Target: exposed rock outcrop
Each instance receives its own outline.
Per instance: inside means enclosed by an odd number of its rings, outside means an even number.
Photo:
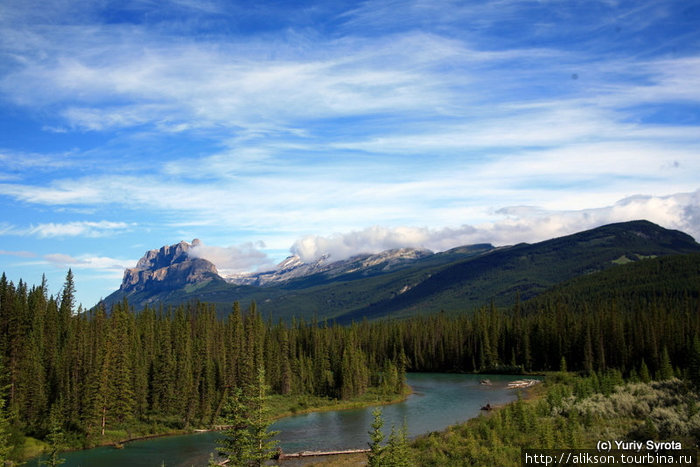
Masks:
[[[183,241],[177,244],[147,251],[134,268],[125,269],[123,280],[119,292],[129,293],[145,291],[156,292],[168,289],[175,289],[220,277],[214,264],[207,260],[200,258],[191,257],[187,254],[189,249],[200,244],[199,239],[194,239],[191,244]]]

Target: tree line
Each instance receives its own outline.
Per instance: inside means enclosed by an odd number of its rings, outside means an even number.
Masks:
[[[392,395],[403,390],[405,361],[399,356],[367,355],[357,326],[345,327],[299,321],[290,325],[263,319],[254,302],[244,309],[236,302],[227,318],[219,319],[214,307],[203,303],[192,303],[169,309],[147,307],[136,312],[124,301],[107,310],[100,306],[90,310],[75,306],[73,275],[69,270],[62,290],[57,296],[48,296],[46,282],[31,287],[21,280],[16,286],[3,275],[0,279],[0,354],[6,370],[2,377],[7,388],[7,410],[18,435],[25,434],[44,439],[51,432],[51,414],[60,419],[63,430],[78,437],[84,446],[98,445],[108,431],[133,425],[165,423],[182,428],[215,424],[232,390],[254,386],[259,369],[264,369],[265,383],[276,394],[314,395],[328,398],[347,399],[361,395],[372,385]]]
[[[473,312],[452,315],[444,312],[398,320],[364,321],[347,326],[315,321],[274,322],[264,318],[254,302],[244,309],[236,302],[225,319],[219,318],[213,305],[191,303],[165,309],[150,307],[135,311],[124,301],[107,310],[100,306],[87,311],[75,305],[73,277],[69,270],[61,293],[50,297],[46,282],[31,287],[22,281],[16,285],[0,276],[0,353],[5,369],[1,386],[6,388],[7,414],[16,436],[23,434],[45,439],[52,430],[51,420],[58,420],[63,431],[85,447],[98,444],[106,432],[138,423],[152,426],[163,423],[183,428],[215,424],[235,388],[253,387],[264,368],[264,383],[275,394],[313,395],[341,399],[353,398],[374,387],[388,394],[402,391],[405,371],[466,372],[558,370],[563,361],[569,370],[588,372],[615,369],[626,375],[670,373],[700,379],[700,347],[694,345],[700,335],[700,307],[697,291],[689,293],[611,296],[589,300],[580,295],[550,294],[534,302],[516,303],[506,310],[487,305]]]

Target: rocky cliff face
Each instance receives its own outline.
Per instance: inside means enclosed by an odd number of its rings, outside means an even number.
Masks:
[[[138,262],[135,268],[126,269],[119,291],[125,293],[142,292],[140,291],[156,292],[166,289],[177,289],[187,285],[200,283],[215,278],[219,278],[218,272],[214,264],[205,259],[190,257],[187,252],[191,248],[200,244],[199,239],[194,239],[191,244],[183,241],[177,244],[148,251]]]

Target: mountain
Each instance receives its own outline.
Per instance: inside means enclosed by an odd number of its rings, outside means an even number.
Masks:
[[[617,266],[652,257],[700,252],[700,245],[685,233],[666,229],[647,221],[634,221],[609,225],[538,243],[495,248],[491,244],[469,245],[438,253],[412,249],[389,250],[373,255],[360,255],[341,261],[333,261],[327,256],[309,264],[294,256],[289,257],[274,270],[261,273],[241,275],[225,279],[218,275],[212,263],[186,255],[190,245],[185,242],[146,253],[134,269],[126,270],[121,289],[105,299],[107,305],[125,297],[138,309],[145,304],[176,304],[196,300],[215,304],[220,313],[226,314],[237,299],[244,305],[254,299],[265,314],[286,319],[291,317],[329,319],[346,322],[392,316],[405,316],[442,310],[468,311],[493,301],[498,306],[511,305],[518,295],[523,300],[534,297],[562,282]]]
[[[191,244],[183,241],[177,244],[147,251],[134,268],[125,269],[123,280],[119,289],[103,300],[108,307],[126,297],[133,304],[143,305],[151,303],[164,302],[169,303],[168,296],[182,289],[187,293],[194,293],[197,289],[207,286],[212,282],[217,283],[225,282],[219,275],[215,265],[208,260],[189,256],[188,252],[191,248],[200,244],[199,239],[194,239]]]
[[[533,244],[521,244],[492,251],[480,256],[449,265],[422,281],[404,294],[374,303],[343,315],[344,320],[380,316],[392,313],[403,315],[438,308],[456,310],[479,306],[491,301],[500,307],[512,304],[519,297],[524,300],[534,297],[561,282],[616,266],[654,257],[699,252],[700,246],[691,236],[678,231],[665,229],[648,221],[632,221],[607,225],[586,231]]]
[[[379,275],[406,268],[419,260],[433,255],[432,251],[425,249],[402,248],[388,250],[375,254],[367,254],[357,255],[345,260],[331,261],[329,255],[324,255],[319,259],[310,263],[306,263],[297,255],[290,256],[280,263],[275,270],[258,273],[248,273],[231,276],[226,278],[228,282],[239,285],[269,286],[292,282],[295,288],[303,288],[302,284],[311,285],[317,285],[322,282],[330,282]],[[490,245],[483,245],[486,249],[494,248]]]

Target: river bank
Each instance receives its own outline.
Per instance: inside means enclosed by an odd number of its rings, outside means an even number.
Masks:
[[[269,403],[273,421],[296,415],[334,411],[359,409],[368,407],[381,406],[399,403],[405,400],[412,392],[410,387],[406,386],[405,390],[398,394],[385,394],[374,388],[370,388],[361,396],[348,400],[341,400],[309,395],[271,395]],[[178,429],[165,426],[168,420],[164,420],[159,423],[134,425],[120,430],[108,430],[100,442],[86,447],[69,448],[61,452],[68,453],[100,447],[113,447],[119,449],[130,443],[153,439],[219,431],[215,428],[205,425],[194,425],[186,429]],[[49,448],[48,444],[31,437],[25,437],[21,459],[25,462],[35,460],[47,452]],[[159,430],[145,431],[144,427],[160,426],[164,429]]]
[[[396,394],[384,394],[378,391],[374,388],[370,388],[366,393],[359,397],[348,400],[343,400],[323,398],[315,396],[300,396],[291,400],[288,396],[275,395],[270,397],[270,409],[274,413],[273,420],[277,420],[294,415],[341,410],[348,410],[361,408],[394,404],[402,402],[413,392],[410,386],[406,386],[403,392]]]

